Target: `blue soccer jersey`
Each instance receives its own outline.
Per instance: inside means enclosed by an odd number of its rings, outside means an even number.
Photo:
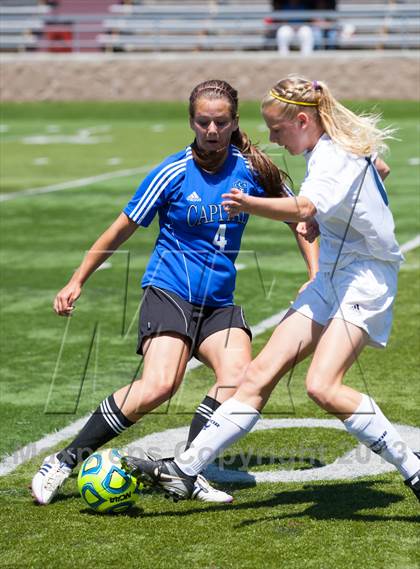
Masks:
[[[207,173],[198,167],[193,160],[191,146],[169,157],[146,177],[131,200],[123,210],[128,217],[139,225],[147,227],[158,212],[160,230],[154,249],[142,280],[142,288],[151,285],[172,291],[193,304],[222,307],[233,304],[236,273],[234,263],[240,248],[241,239],[249,214],[241,213],[230,220],[221,205],[222,195],[235,187],[253,196],[265,196],[264,191],[257,180],[248,161],[235,146],[231,145],[227,158],[221,170],[213,174]]]

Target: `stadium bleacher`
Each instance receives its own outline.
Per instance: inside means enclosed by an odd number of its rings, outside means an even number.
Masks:
[[[17,0],[13,4],[0,2],[0,49],[3,51],[23,51],[36,48],[39,36],[42,32],[45,24],[45,18],[52,8],[46,4],[40,4],[35,1],[21,0]]]
[[[0,4],[0,51],[108,51],[115,52],[210,51],[221,50],[234,51],[276,49],[275,32],[278,26],[276,19],[287,20],[302,16],[301,12],[273,12],[269,0],[225,0],[201,2],[186,0],[181,5],[175,0],[144,0],[136,2],[115,3],[110,0],[56,0],[52,2],[37,2],[33,0],[2,0]],[[405,0],[382,2],[372,0],[358,1],[343,0],[338,2],[336,11],[304,12],[308,21],[314,18],[332,20],[337,32],[333,47],[337,49],[420,49],[420,3],[416,0]],[[327,47],[327,40],[323,40],[317,47],[322,49]]]

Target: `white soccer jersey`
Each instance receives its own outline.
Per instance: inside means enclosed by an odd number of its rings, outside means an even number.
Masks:
[[[388,205],[386,192],[378,173],[372,162],[368,159],[350,154],[330,139],[327,135],[323,135],[313,150],[305,154],[307,165],[307,173],[299,193],[310,200],[317,208],[316,219],[319,224],[321,236],[320,251],[320,271],[330,271],[334,267],[341,268],[356,260],[366,260],[370,258],[399,263],[404,259],[394,235],[394,220]]]

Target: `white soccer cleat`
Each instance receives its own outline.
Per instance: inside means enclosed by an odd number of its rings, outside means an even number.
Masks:
[[[39,470],[32,479],[31,488],[34,499],[40,504],[45,505],[50,503],[57,494],[60,488],[71,474],[73,470],[63,462],[59,461],[56,454],[52,457],[47,457],[44,461]]]
[[[194,484],[194,489],[192,493],[191,498],[199,501],[217,503],[229,503],[233,502],[233,496],[232,496],[225,492],[212,487],[210,483],[202,475],[198,475],[196,480]]]

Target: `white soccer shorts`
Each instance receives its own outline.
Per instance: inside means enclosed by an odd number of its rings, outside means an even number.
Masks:
[[[331,280],[331,273],[325,272],[319,272],[316,277],[298,297],[293,304],[292,308],[324,326],[333,318],[340,318],[365,330],[369,336],[369,345],[378,348],[385,347],[390,334],[392,323],[392,310],[397,288],[398,264],[377,260],[365,260],[355,261],[343,268],[337,269]]]

